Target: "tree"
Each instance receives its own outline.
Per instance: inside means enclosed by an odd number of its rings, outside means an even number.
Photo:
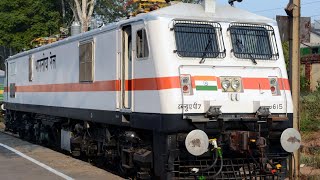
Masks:
[[[95,8],[95,14],[100,17],[106,23],[117,21],[127,16],[130,9],[125,10],[124,7],[127,3],[127,2],[131,0],[97,0]],[[182,2],[193,3],[197,2],[195,1],[197,0],[182,0]]]
[[[127,14],[123,7],[126,3],[126,1],[122,0],[97,0],[95,11],[96,15],[100,16],[102,20],[106,23],[117,21],[121,18],[126,17]]]
[[[59,33],[59,28],[61,24],[60,7],[60,3],[55,0],[0,0],[0,44],[8,48],[13,49],[19,51],[31,48],[30,43],[34,38],[41,37],[46,37],[55,34]]]
[[[289,69],[289,42],[283,42],[282,45],[284,57],[287,69]]]
[[[96,5],[96,0],[66,0],[69,4],[74,16],[75,21],[79,21],[81,25],[82,29],[81,28],[82,32],[84,32],[88,31],[91,20],[93,14],[95,3]]]

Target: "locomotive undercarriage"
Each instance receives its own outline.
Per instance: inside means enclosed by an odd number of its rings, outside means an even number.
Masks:
[[[126,177],[133,177],[137,179],[270,179],[285,179],[287,168],[286,166],[288,154],[282,150],[279,140],[282,131],[291,125],[289,120],[285,121],[276,121],[271,118],[260,118],[259,121],[242,118],[237,119],[237,115],[227,118],[220,117],[206,122],[192,122],[192,118],[184,119],[190,123],[190,129],[200,129],[207,133],[210,138],[215,138],[219,147],[217,148],[210,144],[209,151],[200,156],[191,155],[187,150],[185,146],[185,141],[187,134],[191,131],[169,132],[150,131],[126,127],[112,126],[104,124],[63,118],[38,114],[20,112],[7,110],[5,119],[6,123],[6,130],[18,133],[21,138],[59,150],[70,152],[74,157],[85,158],[100,166],[106,167],[110,170]]]
[[[281,118],[258,118],[258,120],[251,118],[239,118],[241,115],[228,115],[209,122],[192,123],[198,129],[200,129],[207,133],[210,138],[216,138],[220,148],[216,149],[211,145],[206,153],[197,157],[188,153],[184,140],[188,134],[180,133],[170,138],[176,140],[173,144],[177,144],[177,150],[172,152],[174,161],[171,163],[166,164],[170,167],[171,173],[169,179],[285,179],[288,170],[287,163],[289,154],[282,149],[279,139],[283,130],[290,127],[290,121],[286,120],[274,121]],[[221,149],[221,155],[218,154],[219,149]]]

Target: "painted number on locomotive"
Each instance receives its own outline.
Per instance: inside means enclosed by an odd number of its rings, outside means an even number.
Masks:
[[[188,110],[192,110],[195,109],[193,110],[201,109],[201,107],[202,105],[197,103],[197,102],[192,103],[194,104],[178,104],[178,109],[180,110],[182,109],[186,112],[190,111]]]
[[[284,108],[283,105],[284,104],[272,104],[274,105],[270,106],[270,109],[279,109],[280,110]]]

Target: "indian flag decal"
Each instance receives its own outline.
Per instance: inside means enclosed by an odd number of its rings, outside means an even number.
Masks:
[[[213,76],[198,76],[194,77],[195,82],[196,90],[201,91],[217,91],[218,89],[217,82],[217,78]]]

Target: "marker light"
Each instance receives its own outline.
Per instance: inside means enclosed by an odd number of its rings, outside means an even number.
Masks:
[[[189,93],[189,87],[186,85],[184,85],[183,88],[183,92],[185,93]]]
[[[231,84],[231,86],[233,90],[238,91],[240,87],[240,83],[241,84],[239,80],[235,79],[234,79]]]
[[[280,95],[279,85],[278,84],[277,77],[271,77],[270,79],[269,77],[270,89],[270,90],[273,96],[277,96]]]
[[[189,74],[185,75],[180,75],[180,81],[182,90],[184,95],[192,95],[192,88],[191,79],[191,75],[187,75]]]
[[[228,80],[224,80],[224,82],[223,80],[221,84],[222,86],[222,87],[226,92],[227,90],[230,86],[230,81]]]

